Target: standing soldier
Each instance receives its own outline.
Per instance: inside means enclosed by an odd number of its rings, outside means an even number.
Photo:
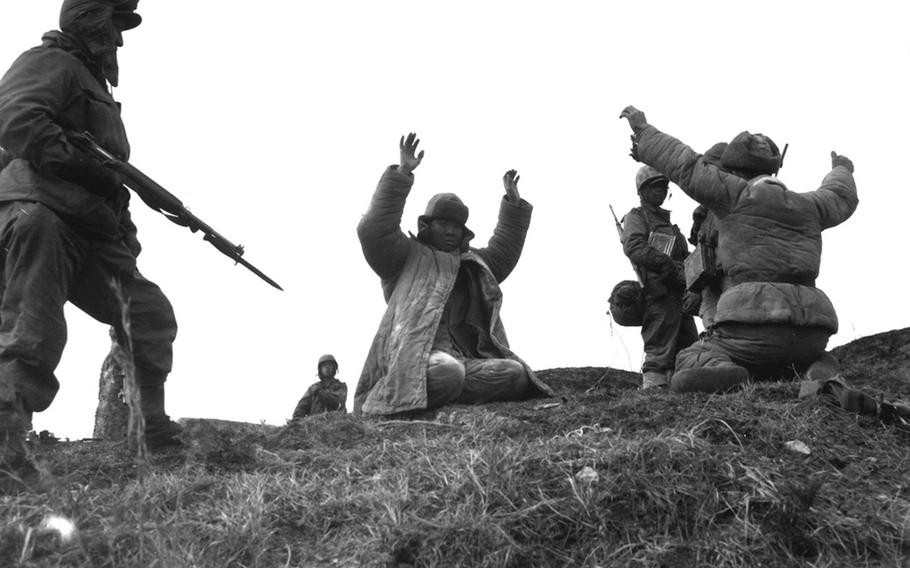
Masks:
[[[44,34],[41,45],[23,53],[0,80],[0,144],[12,159],[0,173],[0,235],[3,267],[0,288],[0,481],[36,479],[38,472],[26,452],[23,439],[32,414],[50,406],[59,385],[54,373],[66,342],[65,303],[69,301],[102,323],[115,326],[120,344],[131,345],[146,427],[146,442],[151,450],[178,443],[179,428],[165,413],[164,384],[172,364],[172,346],[177,328],[171,304],[158,287],[138,273],[135,259],[140,249],[128,208],[129,195],[118,176],[75,147],[69,137],[69,132],[87,132],[121,159],[128,159],[129,146],[120,114],[120,106],[108,89],[118,84],[117,49],[124,44],[122,33],[139,25],[142,19],[135,11],[139,0],[64,0],[59,18],[60,30]]]
[[[320,357],[317,364],[319,382],[310,386],[295,408],[292,418],[294,420],[311,415],[329,412],[346,413],[347,385],[335,377],[338,369],[337,362],[333,355],[327,354]]]
[[[688,253],[686,242],[678,227],[670,222],[670,212],[661,207],[668,195],[669,181],[665,175],[648,166],[642,166],[636,176],[636,185],[641,205],[631,210],[623,219],[623,250],[634,266],[642,281],[644,301],[641,335],[644,343],[645,359],[642,366],[642,389],[668,386],[677,353],[694,342],[698,334],[692,315],[683,314],[683,301],[686,295],[682,264]]]

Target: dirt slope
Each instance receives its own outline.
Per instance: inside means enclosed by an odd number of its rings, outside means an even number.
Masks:
[[[59,481],[51,493],[0,501],[0,564],[38,566],[117,566],[180,565],[191,557],[200,568],[232,566],[522,567],[527,566],[711,566],[905,566],[910,554],[910,478],[906,472],[910,433],[881,423],[876,417],[851,414],[820,399],[799,399],[797,382],[759,383],[722,395],[639,391],[637,374],[598,366],[540,370],[539,375],[556,389],[558,397],[478,406],[453,405],[407,420],[334,414],[310,417],[278,427],[213,420],[187,420],[187,446],[138,465],[123,443],[60,443],[35,446],[34,455]],[[910,328],[865,337],[833,350],[850,384],[884,397],[910,399]],[[58,511],[72,519],[82,533],[75,547],[30,542],[46,511]]]
[[[831,350],[841,363],[844,377],[853,385],[880,391],[887,396],[906,398],[910,397],[910,327],[881,333],[861,338]]]

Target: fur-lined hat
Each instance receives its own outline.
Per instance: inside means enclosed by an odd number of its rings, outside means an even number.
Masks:
[[[721,157],[721,164],[724,169],[745,172],[754,175],[772,175],[777,173],[780,167],[781,156],[778,148],[771,138],[759,133],[753,134],[747,131],[743,131],[731,140]]]
[[[463,238],[460,250],[466,250],[468,243],[475,235],[466,225],[469,214],[469,209],[455,193],[440,193],[433,196],[428,202],[424,215],[418,216],[418,239],[425,240],[425,234],[429,227],[430,222],[434,219],[442,219],[460,224],[463,229]]]

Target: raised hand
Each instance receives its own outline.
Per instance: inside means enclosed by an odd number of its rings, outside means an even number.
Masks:
[[[624,108],[619,117],[628,119],[629,124],[633,131],[637,131],[647,125],[647,120],[644,113],[631,105]]]
[[[520,178],[516,170],[513,169],[506,172],[503,177],[503,181],[507,198],[512,204],[516,205],[520,204],[521,200],[517,184]]]
[[[406,136],[402,136],[399,143],[400,151],[400,163],[398,167],[398,171],[408,176],[421,162],[425,152],[422,150],[415,155],[416,148],[419,143],[415,133],[410,133]]]
[[[854,171],[854,166],[851,160],[845,156],[837,154],[835,151],[831,151],[832,168],[839,166],[843,166],[852,174]]]

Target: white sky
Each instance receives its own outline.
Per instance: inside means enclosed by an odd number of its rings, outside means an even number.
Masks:
[[[121,87],[116,90],[133,148],[132,162],[177,195],[200,217],[247,251],[245,257],[285,287],[278,292],[201,240],[134,201],[133,212],[144,248],[139,268],[171,298],[180,324],[167,404],[172,417],[204,417],[283,424],[314,377],[318,356],[333,352],[352,399],[360,369],[384,308],[379,282],[362,257],[355,228],[386,165],[397,163],[399,135],[415,130],[426,153],[404,216],[404,229],[416,231],[416,219],[433,193],[454,190],[468,203],[475,247],[485,244],[495,223],[505,170],[518,169],[521,194],[536,207],[523,257],[504,285],[503,318],[513,349],[533,367],[604,366],[637,370],[641,360],[639,329],[611,326],[605,301],[615,281],[633,276],[616,235],[608,203],[621,215],[637,204],[627,122],[616,117],[628,103],[644,110],[650,122],[701,151],[744,130],[765,133],[789,149],[780,177],[795,192],[815,189],[829,169],[832,148],[854,160],[861,204],[850,221],[825,233],[820,286],[836,305],[842,326],[829,348],[869,334],[907,327],[904,234],[910,200],[906,175],[910,45],[906,32],[910,4],[900,1],[705,2],[493,1],[438,2],[142,0],[143,25],[127,33],[120,53]],[[92,435],[100,365],[109,348],[107,327],[68,307],[69,341],[57,374],[62,387],[51,409],[35,417],[35,427],[73,438]],[[0,69],[56,26],[60,0],[0,0]],[[694,203],[676,188],[666,205],[687,235]]]

